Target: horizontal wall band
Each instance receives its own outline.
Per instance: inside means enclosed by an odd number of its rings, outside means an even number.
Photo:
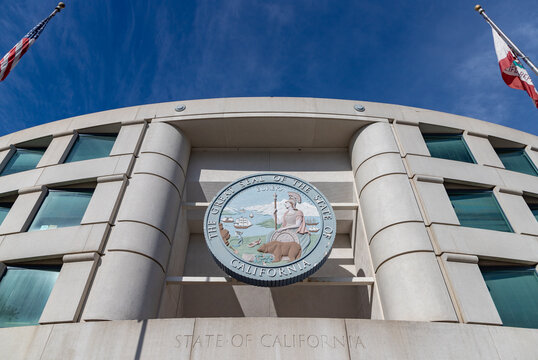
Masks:
[[[146,175],[155,176],[171,184],[177,192],[181,200],[182,197],[182,194],[180,189],[177,186],[177,185],[170,180],[160,175],[154,173],[141,171],[135,171],[134,170],[133,175],[138,174],[142,174]]]
[[[98,259],[99,258],[99,254],[95,252],[90,252],[88,253],[84,253],[72,254],[64,255],[62,259],[63,263],[79,262],[88,261],[94,261]]]
[[[399,253],[389,257],[381,262],[374,270],[377,275],[378,270],[385,264],[390,261],[401,256],[418,253],[431,253],[432,255],[436,255],[435,254],[433,250],[410,250],[412,251],[407,251]]]
[[[378,230],[373,234],[372,235],[370,239],[368,239],[368,243],[371,244],[376,236],[381,232],[393,226],[402,224],[407,223],[416,223],[421,224],[425,226],[424,220],[403,220],[393,223],[391,223],[383,227]]]
[[[445,261],[465,263],[478,264],[479,259],[477,256],[464,254],[449,253],[445,253],[441,256]]]
[[[465,133],[468,135],[478,137],[484,138],[488,139],[488,135],[483,133],[472,131],[466,131]]]
[[[120,174],[118,175],[110,175],[98,177],[96,180],[97,183],[102,183],[118,181],[122,181],[127,180],[127,178],[126,174]]]
[[[360,167],[367,161],[377,156],[385,154],[397,154],[401,159],[401,155],[399,151],[386,151],[378,153],[377,153],[373,155],[366,158],[358,164],[356,169],[353,172],[353,176],[357,176],[356,175]]]
[[[512,195],[523,196],[523,191],[498,187],[498,191],[502,193],[510,194]]]
[[[120,219],[122,220],[117,220],[118,223],[128,222],[132,222],[142,224],[157,230],[161,233],[163,234],[170,244],[172,244],[171,240],[169,238],[165,232],[157,227],[153,225],[139,220],[127,219]]]
[[[433,183],[442,184],[444,183],[444,179],[442,177],[438,177],[422,175],[415,175],[415,177],[417,181]]]
[[[46,186],[42,185],[36,185],[38,186],[34,186],[20,189],[18,192],[19,195],[31,193],[44,191],[46,190]]]
[[[177,164],[180,168],[186,180],[186,173],[181,164],[175,159],[170,156],[167,155],[159,152],[151,151],[145,151],[141,150],[140,153],[141,154],[147,153],[150,154],[154,154],[162,156],[168,158]]]
[[[72,130],[67,130],[69,131],[63,131],[52,134],[52,137],[55,138],[66,136],[68,136],[76,134],[76,131]]]
[[[121,121],[121,125],[124,126],[142,124],[146,124],[152,121],[150,120],[152,119],[145,120],[147,119],[135,119],[131,120]]]
[[[358,208],[358,203],[330,203],[331,207],[335,210],[357,210]],[[182,202],[181,205],[187,209],[207,209],[210,203],[208,202]]]
[[[419,124],[418,122],[414,122],[407,120],[405,120],[395,119],[394,123],[397,124],[405,125],[416,126],[417,126],[418,128]]]
[[[373,285],[375,281],[373,277],[310,277],[293,285],[302,285],[345,286],[368,286]],[[202,284],[206,285],[213,284],[249,285],[227,276],[209,277],[199,276],[178,276],[174,277],[166,277],[166,284],[191,285],[197,285]]]
[[[362,193],[366,188],[368,185],[377,180],[384,177],[394,175],[403,175],[407,176],[407,173],[405,172],[391,172],[383,174],[382,174],[378,176],[371,179],[363,185],[358,194],[359,200],[361,197]]]
[[[154,258],[148,255],[141,252],[136,251],[128,249],[107,249],[107,253],[118,253],[120,252],[134,254],[138,255],[150,260],[159,266],[159,268],[164,272],[162,273],[166,273],[166,271],[163,267],[167,265],[165,264],[164,266],[158,261]],[[106,256],[106,252],[105,255],[103,256]]]

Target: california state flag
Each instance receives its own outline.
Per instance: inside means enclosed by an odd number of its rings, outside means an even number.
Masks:
[[[496,54],[498,59],[502,77],[506,84],[510,87],[526,91],[533,101],[536,107],[538,108],[538,93],[535,88],[529,75],[520,62],[513,53],[509,47],[493,28],[492,29]]]

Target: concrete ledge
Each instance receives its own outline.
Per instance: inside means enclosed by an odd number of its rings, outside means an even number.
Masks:
[[[248,358],[267,359],[280,358],[339,359],[535,359],[535,346],[538,341],[537,330],[494,326],[400,321],[386,321],[359,319],[279,318],[184,318],[129,321],[114,321],[34,326],[0,329],[0,346],[10,359],[129,359],[244,359]]]
[[[473,131],[466,131],[467,134],[473,136],[484,138],[488,139],[488,135],[487,134]]]
[[[373,277],[310,277],[293,285],[322,285],[326,286],[328,285],[349,286],[366,286],[373,285],[375,281]],[[166,277],[166,284],[187,284],[191,285],[196,284],[219,284],[242,285],[248,285],[238,281],[228,276],[217,277],[219,276],[212,277],[202,276],[176,276],[174,277]]]
[[[538,244],[536,237],[513,233],[449,225],[434,224],[430,227],[441,252],[447,252],[474,255],[491,259],[506,261],[512,261],[516,263],[536,263],[538,260]]]
[[[479,260],[477,256],[458,254],[445,253],[442,256],[445,261],[452,262],[457,262],[474,264],[478,264]]]
[[[123,181],[127,179],[126,175],[125,174],[122,174],[118,175],[114,175],[98,177],[96,181],[98,182],[96,183],[102,183],[118,181]]]
[[[417,175],[416,178],[417,181],[434,183],[441,184],[445,183],[444,182],[444,179],[440,177],[427,176],[421,175]]]
[[[67,136],[75,134],[75,131],[71,130],[67,131],[62,131],[55,133],[52,134],[52,137],[55,138],[60,137]]]
[[[99,255],[95,252],[88,252],[90,253],[71,254],[63,256],[62,260],[64,264],[66,263],[77,262],[90,261],[94,261],[98,259]]]
[[[67,254],[89,252],[100,252],[104,238],[107,234],[109,227],[105,224],[94,224],[60,228],[56,229],[20,233],[16,234],[6,235],[0,246],[0,261],[6,261],[28,259],[39,259],[59,257],[63,256]]]
[[[32,193],[36,192],[40,192],[46,189],[47,188],[43,185],[39,185],[35,186],[24,188],[19,189],[18,192],[19,195]]]
[[[419,123],[404,120],[396,119],[394,122],[394,123],[399,124],[414,126],[419,126]]]
[[[499,187],[498,190],[499,192],[513,195],[522,196],[523,196],[523,191],[511,189],[503,188],[504,187]]]

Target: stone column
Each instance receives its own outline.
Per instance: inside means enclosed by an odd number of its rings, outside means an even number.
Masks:
[[[116,218],[107,243],[82,318],[87,321],[96,320],[145,319],[157,317],[167,267],[180,207],[186,168],[190,154],[190,143],[178,129],[166,123],[153,123],[148,126],[147,133],[143,141]]]
[[[379,122],[367,126],[355,134],[350,143],[350,152],[363,223],[357,226],[364,226],[375,272],[376,282],[379,291],[385,319],[391,320],[438,321],[458,321],[454,309],[429,237],[394,136],[390,124],[386,122]]]

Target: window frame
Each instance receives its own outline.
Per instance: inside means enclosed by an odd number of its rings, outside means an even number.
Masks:
[[[531,203],[527,202],[527,204],[533,216],[536,220],[538,222],[538,203]],[[534,213],[535,210],[537,213]]]
[[[537,323],[537,327],[520,326],[523,324],[515,324],[507,321],[506,314],[507,314],[502,307],[503,304],[500,303],[501,299],[497,296],[498,294],[494,296],[490,287],[488,283],[491,279],[486,279],[485,273],[488,272],[491,274],[496,271],[508,271],[515,273],[519,271],[524,272],[534,272],[534,277],[538,280],[538,265],[529,265],[510,263],[492,263],[488,262],[486,263],[479,263],[479,269],[492,301],[503,323],[503,326],[507,326],[525,328],[538,329],[538,321]],[[501,311],[498,310],[501,308]],[[537,284],[538,287],[538,281]]]
[[[0,204],[0,208],[5,209],[3,208],[7,208],[9,209],[4,217],[5,218],[1,218],[1,214],[0,217],[0,226],[2,225],[5,220],[5,219],[9,214],[13,206],[14,202],[1,201],[3,199],[0,199]],[[9,204],[9,206],[6,205]]]
[[[64,228],[68,227],[81,226],[80,222],[76,225],[62,226],[57,226],[56,228],[38,229],[31,229],[43,206],[47,198],[51,192],[57,192],[90,193],[92,195],[89,200],[85,210],[80,219],[80,221],[84,218],[86,212],[93,196],[95,192],[95,187],[83,187],[79,184],[75,187],[63,188],[51,188],[46,190],[46,193],[41,200],[41,201],[31,220],[28,224],[24,232],[32,232],[39,231],[52,230]]]
[[[62,159],[61,163],[65,164],[78,162],[88,160],[98,159],[102,159],[110,156],[110,152],[111,152],[117,140],[119,133],[105,132],[107,133],[89,132],[75,132],[74,137],[70,145],[66,150],[65,154]],[[114,141],[110,150],[109,154],[106,156],[102,156],[96,157],[80,160],[69,161],[69,157],[74,149],[81,136],[84,137],[95,136],[99,136],[114,137]]]
[[[63,266],[63,263],[57,264],[11,264],[9,265],[0,263],[0,284],[4,278],[7,274],[9,270],[35,270],[54,271],[57,275],[44,303],[39,315],[35,323],[18,323],[14,322],[14,325],[10,326],[0,326],[0,328],[8,328],[26,326],[32,326],[39,325],[39,319],[43,313],[44,309],[45,309],[56,284]]]
[[[6,157],[1,165],[0,173],[0,177],[7,176],[35,169],[43,157],[47,149],[47,147],[22,147],[12,146],[12,150]],[[39,150],[43,151],[43,154],[42,154],[40,159],[33,168],[23,170],[14,172],[8,174],[4,174],[4,172],[14,157],[20,150],[26,151],[30,150]]]
[[[487,230],[504,232],[509,233],[515,233],[513,228],[505,214],[493,190],[491,189],[479,189],[459,188],[453,187],[447,188],[445,185],[445,190],[449,198],[452,207],[461,226],[470,228]],[[508,229],[508,231],[506,231],[481,227],[464,225],[462,224],[462,220],[458,215],[450,197],[451,193],[470,194],[485,193],[489,193],[495,204],[498,210]]]
[[[506,170],[515,172],[532,176],[538,176],[538,169],[528,155],[525,150],[525,148],[494,148],[495,153],[496,153]],[[521,153],[522,157],[526,160],[531,167],[535,173],[534,175],[519,171],[510,169],[506,167],[506,165],[502,158],[501,159],[500,153],[516,152],[516,151]]]
[[[429,153],[432,158],[442,159],[471,164],[478,164],[475,158],[465,140],[463,133],[421,133]],[[427,137],[440,138],[444,137],[449,138],[458,138],[463,145],[471,161],[472,162],[442,157],[433,156],[428,146],[428,142]]]

